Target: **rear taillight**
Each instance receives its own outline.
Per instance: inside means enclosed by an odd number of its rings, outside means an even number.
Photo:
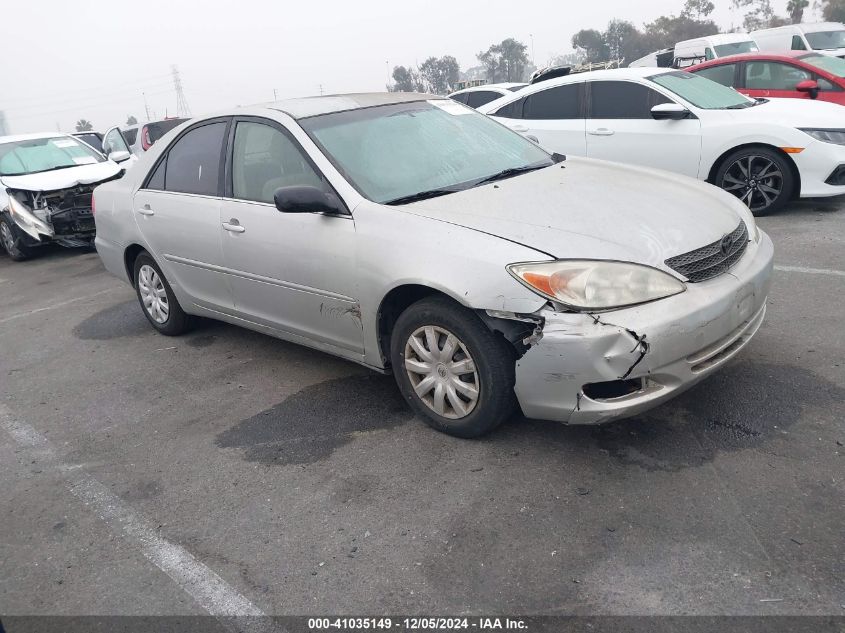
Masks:
[[[142,144],[143,151],[147,151],[153,144],[150,138],[149,129],[147,126],[143,126],[141,134]]]
[[[93,196],[92,195],[91,202],[91,212],[93,216],[95,212],[95,200]]]

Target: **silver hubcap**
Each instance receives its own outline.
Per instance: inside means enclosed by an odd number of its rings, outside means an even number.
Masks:
[[[479,394],[479,380],[475,365],[464,344],[452,333],[442,328],[434,326],[425,326],[416,330],[409,338],[405,347],[405,368],[411,384],[420,400],[438,415],[451,419],[460,419],[470,414],[477,405]]]
[[[150,316],[156,323],[163,324],[167,321],[169,314],[169,305],[166,291],[162,281],[155,269],[148,265],[144,265],[139,269],[138,280],[138,286],[140,295],[145,309]]]
[[[726,171],[721,184],[722,188],[736,196],[753,211],[765,209],[778,199],[783,190],[783,174],[774,162],[765,157],[752,155],[743,158],[733,163]]]
[[[7,251],[11,251],[14,241],[9,228],[4,222],[0,222],[0,237],[4,246]]]

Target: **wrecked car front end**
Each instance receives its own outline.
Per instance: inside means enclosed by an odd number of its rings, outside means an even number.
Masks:
[[[731,359],[750,341],[764,319],[772,269],[773,247],[770,238],[761,231],[747,245],[741,258],[726,272],[699,282],[688,278],[686,291],[661,300],[632,307],[600,313],[559,311],[547,306],[535,314],[541,324],[531,346],[517,362],[515,391],[526,417],[553,420],[569,424],[597,424],[638,414],[674,397],[709,375]]]
[[[31,246],[52,242],[68,247],[81,247],[90,245],[94,239],[96,230],[92,206],[92,192],[99,183],[82,185],[67,189],[45,192],[7,189],[8,201],[7,211],[19,229],[31,239],[24,242]]]

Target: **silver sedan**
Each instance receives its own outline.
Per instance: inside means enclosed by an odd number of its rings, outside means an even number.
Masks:
[[[465,438],[488,432],[519,407],[526,416],[586,425],[631,415],[667,400],[722,366],[746,345],[763,321],[772,265],[773,246],[741,202],[712,186],[682,176],[641,168],[550,154],[528,140],[460,103],[427,95],[393,93],[299,99],[231,111],[186,122],[161,139],[125,177],[95,190],[96,246],[107,269],[133,284],[146,319],[162,334],[175,335],[188,331],[197,315],[219,319],[353,360],[380,372],[392,372],[408,404],[434,428]]]

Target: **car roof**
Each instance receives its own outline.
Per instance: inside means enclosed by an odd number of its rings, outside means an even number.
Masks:
[[[510,89],[517,86],[523,87],[529,85],[527,82],[502,82],[504,83],[484,84],[462,89],[449,94],[450,97],[457,94],[461,94],[470,92],[485,91],[500,91],[504,93],[508,92],[512,92]]]
[[[295,119],[301,119],[319,115],[386,105],[390,105],[435,99],[445,99],[446,97],[422,93],[396,92],[384,93],[355,93],[297,98],[260,104],[254,107],[263,107],[283,112]]]
[[[769,61],[785,61],[783,62],[797,61],[801,62],[801,58],[808,55],[813,55],[815,51],[783,51],[781,52],[759,52],[745,53],[722,57],[713,60],[709,60],[684,69],[693,72],[697,69],[737,62],[744,61],[764,60]],[[816,52],[815,55],[820,55]]]
[[[35,133],[4,136],[0,137],[0,143],[6,143],[48,138],[52,138],[66,136],[70,136],[69,134],[58,132],[45,132],[41,133]]]

